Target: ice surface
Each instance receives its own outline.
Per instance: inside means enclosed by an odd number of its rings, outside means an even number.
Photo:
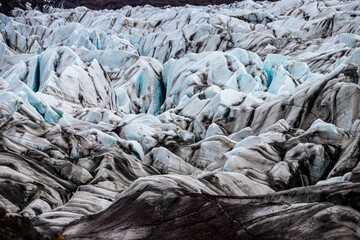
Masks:
[[[138,225],[142,215],[134,218],[134,229],[123,223],[109,227],[108,223],[122,218],[123,214],[111,210],[116,204],[127,203],[130,217],[140,212],[132,206],[156,207],[166,204],[167,212],[175,213],[176,225],[194,214],[182,209],[184,216],[179,217],[180,208],[173,208],[174,204],[182,204],[196,196],[198,202],[211,201],[201,207],[200,215],[214,202],[223,209],[216,216],[222,216],[225,208],[236,206],[234,195],[248,204],[253,195],[269,194],[254,197],[251,206],[264,207],[253,211],[252,225],[243,224],[238,236],[260,238],[273,229],[260,225],[272,226],[277,216],[314,217],[318,228],[302,225],[294,230],[308,233],[297,238],[306,239],[316,231],[325,235],[331,232],[316,219],[331,220],[331,224],[350,233],[354,230],[351,211],[359,218],[354,206],[342,198],[316,198],[329,184],[332,191],[339,191],[346,195],[356,196],[358,187],[352,187],[360,178],[359,151],[360,77],[360,7],[357,1],[299,1],[255,2],[248,0],[224,5],[169,7],[159,8],[148,6],[96,11],[80,7],[73,9],[14,10],[14,16],[0,15],[0,178],[4,191],[0,191],[0,204],[10,212],[26,216],[41,230],[71,233],[74,239],[85,237],[78,231],[90,221],[87,216],[99,213],[93,219],[110,213],[112,221],[104,220],[104,227],[89,237],[96,239],[114,230],[113,236],[127,230],[125,239],[138,236],[149,238],[170,221],[163,221],[164,212],[154,211],[149,219]],[[341,216],[325,206],[339,207],[340,201],[347,209]],[[301,208],[296,216],[285,209]],[[153,219],[165,225],[145,225]],[[235,212],[234,216],[248,216],[245,208],[243,213]],[[227,196],[213,201],[209,195]],[[272,213],[264,219],[255,214]],[[314,207],[328,212],[322,215]],[[269,206],[270,201],[280,206]],[[218,233],[230,232],[219,229]]]

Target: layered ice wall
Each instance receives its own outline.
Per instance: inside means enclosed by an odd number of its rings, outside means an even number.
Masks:
[[[51,8],[44,12],[15,9],[12,17],[0,14],[0,203],[10,216],[28,217],[39,232],[57,232],[71,239],[144,239],[356,239],[360,237],[360,164],[359,159],[360,103],[360,3],[356,1],[304,1],[254,2],[250,0],[229,5],[170,7],[125,7],[119,10],[93,11],[83,7],[68,10]]]

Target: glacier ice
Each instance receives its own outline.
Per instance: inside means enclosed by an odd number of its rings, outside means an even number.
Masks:
[[[205,239],[202,233],[211,232],[215,239],[250,239],[275,238],[286,233],[301,239],[328,239],[332,237],[355,239],[359,236],[360,215],[358,202],[360,173],[359,153],[360,109],[360,4],[356,1],[297,1],[255,2],[247,0],[230,4],[174,7],[127,6],[117,10],[91,10],[84,7],[60,9],[49,6],[43,9],[12,10],[13,16],[0,15],[0,206],[15,216],[26,216],[40,231],[61,233],[72,239],[98,239],[106,236],[110,239],[143,239],[152,238],[177,239]],[[215,227],[209,229],[207,222],[212,221]],[[195,231],[192,226],[197,226],[203,231]],[[232,226],[231,232],[222,222]]]

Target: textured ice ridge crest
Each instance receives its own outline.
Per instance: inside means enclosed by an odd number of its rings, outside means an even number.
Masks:
[[[356,1],[296,1],[284,0],[275,3],[246,1],[229,5],[194,7],[125,7],[119,10],[92,11],[83,7],[67,10],[48,7],[45,12],[15,9],[12,16],[0,15],[0,204],[7,212],[20,217],[28,217],[39,231],[62,233],[70,239],[174,239],[356,239],[360,237],[360,184],[359,139],[360,123],[360,67],[360,4]]]

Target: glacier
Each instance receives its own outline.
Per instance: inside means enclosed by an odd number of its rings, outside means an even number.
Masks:
[[[284,0],[272,2],[247,0],[228,4],[197,6],[189,5],[177,7],[127,6],[117,10],[91,10],[82,6],[69,9],[55,8],[49,5],[41,9],[13,9],[10,16],[0,13],[0,215],[1,224],[16,222],[27,226],[33,235],[25,239],[38,239],[42,236],[74,239],[142,239],[360,239],[360,135],[360,2],[335,0]],[[0,230],[0,238],[12,239],[8,233]]]

